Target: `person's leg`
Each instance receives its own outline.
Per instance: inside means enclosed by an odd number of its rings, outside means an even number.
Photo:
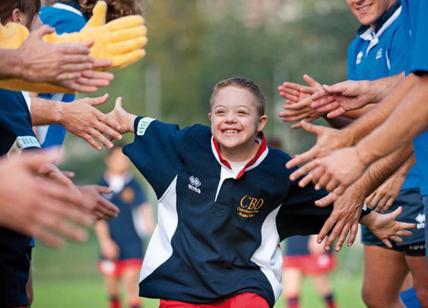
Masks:
[[[104,280],[107,290],[109,301],[110,308],[121,308],[120,298],[119,293],[119,280],[117,277],[113,276],[108,276],[104,275]]]
[[[403,281],[409,271],[403,254],[404,253],[383,247],[364,245],[364,276],[362,292],[362,297],[365,304],[371,308],[388,308],[403,307],[399,297],[400,289]]]
[[[427,265],[425,261],[425,255],[415,256],[408,256],[408,254],[405,258],[412,276],[413,276],[414,286],[418,300],[422,307],[428,307],[428,272]],[[426,247],[423,247],[422,251]]]
[[[332,289],[332,286],[328,274],[322,274],[318,275],[309,276],[312,283],[317,293],[324,299],[325,305],[328,308],[332,308],[336,307],[336,306]]]
[[[129,308],[140,308],[140,299],[138,293],[138,287],[140,267],[131,264],[123,269],[122,276],[126,299]]]
[[[104,282],[106,286],[109,300],[109,308],[121,308],[120,295],[119,297],[120,291],[120,287],[119,282],[120,272],[119,263],[116,261],[104,260],[99,261],[99,270],[103,277]]]
[[[283,276],[282,278],[284,297],[288,308],[299,308],[299,299],[302,280],[303,276],[300,270],[296,268],[287,268],[283,270]]]

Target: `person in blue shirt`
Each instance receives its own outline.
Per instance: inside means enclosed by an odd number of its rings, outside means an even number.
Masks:
[[[100,250],[100,257],[99,268],[106,284],[111,308],[120,308],[120,283],[123,279],[126,301],[129,308],[140,308],[140,300],[138,294],[138,279],[143,259],[143,237],[150,235],[153,231],[154,227],[153,214],[142,187],[135,177],[131,175],[129,168],[129,160],[122,152],[122,146],[117,145],[109,150],[105,160],[106,166],[106,171],[99,184],[110,188],[112,192],[105,197],[119,208],[120,214],[114,219],[107,221],[100,221],[96,223],[95,228]]]
[[[122,132],[135,132],[135,142],[124,147],[124,152],[146,178],[153,188],[158,199],[158,224],[148,246],[140,277],[140,297],[162,298],[160,307],[256,307],[272,307],[281,293],[281,253],[278,242],[289,236],[297,234],[316,234],[332,210],[328,207],[319,209],[313,202],[326,194],[315,190],[312,186],[302,189],[296,183],[289,180],[290,171],[282,167],[291,158],[282,151],[268,147],[262,131],[267,121],[265,113],[265,99],[259,87],[248,79],[236,77],[220,81],[213,90],[209,116],[212,128],[202,125],[194,125],[180,130],[177,125],[164,123],[149,117],[140,117],[127,113],[121,106],[121,99],[117,100],[115,108],[110,115],[121,123]],[[394,218],[400,211],[384,215],[373,212],[365,212],[362,221],[370,226],[375,234],[387,242],[389,238],[404,234],[403,227],[413,227],[413,224],[395,222]]]
[[[368,166],[391,153],[396,153],[391,160],[391,164],[399,160],[405,153],[414,138],[414,150],[416,158],[416,165],[420,168],[419,177],[420,189],[424,205],[425,217],[420,217],[418,224],[425,225],[425,219],[427,212],[427,200],[428,188],[426,160],[428,156],[427,145],[427,133],[422,131],[427,128],[428,110],[427,105],[423,103],[428,95],[428,85],[426,74],[428,69],[427,50],[427,21],[425,14],[428,8],[428,2],[420,0],[403,0],[402,21],[406,30],[410,34],[409,61],[406,67],[407,78],[398,84],[386,81],[369,83],[363,87],[359,84],[348,83],[326,88],[328,92],[335,95],[334,102],[339,110],[348,110],[361,107],[370,102],[370,98],[377,97],[378,106],[372,112],[344,130],[339,136],[328,138],[335,132],[329,131],[317,132],[329,142],[320,142],[306,154],[292,161],[289,166],[312,161],[300,169],[294,176],[298,176],[302,173],[309,173],[312,181],[321,187],[328,185],[330,190],[336,189],[339,185],[338,191],[342,191],[356,180]],[[417,295],[423,304],[428,303],[428,291]],[[342,220],[341,225],[345,228],[351,221],[343,217],[337,216],[334,221]],[[323,152],[327,149],[332,153],[323,157],[320,151],[321,147]],[[318,106],[329,104],[328,100],[320,101]],[[425,241],[428,235],[425,227]],[[334,241],[336,235],[328,239]],[[343,229],[338,234],[347,230]],[[320,177],[321,172],[325,175]]]
[[[419,222],[425,216],[419,186],[418,171],[422,171],[419,167],[415,166],[408,171],[409,166],[402,168],[382,185],[373,195],[367,198],[367,203],[379,211],[393,211],[399,206],[403,206],[403,212],[398,219],[416,223],[416,227],[411,237],[405,239],[403,243],[395,245],[393,249],[389,249],[366,228],[362,226],[362,240],[365,246],[365,271],[363,287],[363,298],[366,304],[373,307],[380,303],[392,306],[399,302],[399,290],[409,269],[415,281],[414,285],[418,287],[417,293],[422,294],[428,292],[428,271],[424,261],[425,250],[424,225]],[[364,2],[348,1],[351,10],[358,20],[363,24],[358,31],[358,36],[353,40],[348,49],[348,80],[357,81],[371,81],[390,76],[394,79],[402,79],[407,65],[409,48],[404,47],[410,45],[410,38],[402,16],[402,9],[401,1],[385,1]],[[386,267],[380,265],[387,259],[390,265]],[[332,124],[339,128],[337,117]],[[361,114],[373,107],[365,108]],[[343,115],[348,117],[349,112]],[[393,195],[396,190],[398,195]]]

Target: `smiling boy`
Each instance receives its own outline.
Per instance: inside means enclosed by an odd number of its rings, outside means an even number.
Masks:
[[[142,173],[154,189],[158,198],[158,225],[150,241],[140,277],[140,296],[162,299],[159,307],[272,307],[281,292],[281,275],[282,259],[279,242],[289,235],[317,233],[331,212],[331,208],[316,208],[313,202],[325,195],[312,187],[302,188],[288,179],[290,171],[282,167],[291,157],[285,153],[268,147],[262,131],[267,121],[264,96],[256,83],[244,78],[231,78],[218,82],[213,91],[209,116],[211,128],[198,124],[180,130],[177,125],[163,123],[152,118],[135,116],[122,109],[120,99],[110,115],[121,123],[122,132],[135,132],[135,141],[124,148],[124,152]],[[373,212],[362,219],[369,223],[377,235],[384,239],[393,236],[407,234],[401,229],[414,226],[395,222],[392,214],[383,216]]]

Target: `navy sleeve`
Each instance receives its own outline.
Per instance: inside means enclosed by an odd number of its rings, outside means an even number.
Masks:
[[[309,185],[304,188],[300,188],[295,180],[292,185],[281,207],[277,216],[277,228],[281,241],[289,236],[296,235],[301,235],[318,234],[324,223],[332,212],[332,206],[328,206],[323,208],[317,206],[313,203],[317,200],[325,196],[327,194],[324,190],[317,191],[312,184]]]
[[[8,90],[0,89],[0,155],[6,154],[13,150],[21,151],[21,150],[33,148],[39,148],[40,146],[33,132],[31,118],[25,99],[22,93]]]
[[[153,188],[158,198],[162,198],[161,197],[174,180],[182,166],[182,161],[180,155],[180,149],[186,129],[180,130],[178,126],[174,124],[169,124],[147,117],[137,117],[134,124],[135,134],[134,142],[124,147],[124,152],[147,180]]]

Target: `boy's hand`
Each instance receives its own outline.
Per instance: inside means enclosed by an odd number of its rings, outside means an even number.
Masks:
[[[379,214],[375,212],[372,212],[361,220],[379,239],[381,239],[388,248],[393,248],[390,239],[398,243],[402,243],[403,241],[401,237],[404,236],[411,236],[412,232],[408,230],[415,228],[415,224],[395,221],[396,219],[402,212],[402,207],[398,207],[395,211],[387,214]]]
[[[134,122],[136,118],[136,115],[129,113],[124,109],[123,110],[122,102],[122,98],[118,97],[116,100],[114,109],[109,113],[106,115],[110,118],[120,124],[120,128],[119,132],[123,134],[129,132],[133,132],[134,130]]]

